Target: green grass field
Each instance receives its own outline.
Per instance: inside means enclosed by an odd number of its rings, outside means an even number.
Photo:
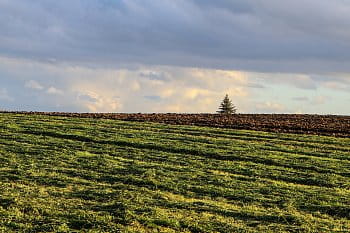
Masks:
[[[104,120],[7,114],[0,114],[0,232],[282,232],[350,232],[350,139],[304,135],[282,134],[188,126],[174,126],[151,123],[141,123]]]

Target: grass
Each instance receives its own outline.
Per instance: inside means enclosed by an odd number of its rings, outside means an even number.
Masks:
[[[0,114],[0,232],[282,232],[350,232],[350,139],[304,135],[282,134],[188,126],[174,126],[152,123],[140,123],[105,120],[7,114]]]

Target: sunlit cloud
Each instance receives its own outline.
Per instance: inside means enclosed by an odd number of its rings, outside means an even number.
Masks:
[[[329,78],[316,79],[313,75],[303,75],[264,73],[180,67],[172,66],[147,66],[141,65],[128,68],[99,68],[55,63],[37,62],[25,59],[19,59],[0,57],[0,71],[6,71],[6,76],[2,76],[0,82],[3,87],[0,100],[5,108],[13,109],[92,112],[199,112],[212,113],[216,111],[220,101],[226,93],[231,97],[239,112],[284,113],[304,112],[327,113],[332,109],[336,112],[345,114],[346,108],[334,106],[334,101],[341,103],[347,100],[340,94],[347,95],[345,91],[339,93],[339,86],[347,86],[347,81],[341,78],[332,79],[338,86],[329,86]],[[305,80],[312,84],[293,83],[294,76],[298,80]]]

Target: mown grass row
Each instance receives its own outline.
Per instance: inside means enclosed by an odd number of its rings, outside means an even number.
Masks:
[[[151,123],[124,122],[120,121],[6,114],[0,117],[0,232],[69,232],[73,231],[92,232],[345,232],[350,230],[350,139],[287,134],[278,134],[240,130],[230,130],[189,126],[173,126]]]

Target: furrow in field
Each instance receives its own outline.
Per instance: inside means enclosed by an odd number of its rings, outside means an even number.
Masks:
[[[305,145],[300,145],[300,146],[296,144],[292,145],[288,144],[284,145],[278,141],[268,141],[271,143],[264,142],[264,144],[260,143],[261,149],[272,151],[272,150],[277,151],[293,153],[297,152],[298,153],[304,153],[302,154],[318,157],[334,158],[344,160],[349,160],[350,158],[346,156],[348,151],[350,150],[350,147],[343,147],[336,150],[336,148],[324,148],[319,145],[311,145],[308,147],[303,146]],[[153,135],[159,134],[159,132],[150,132],[143,129],[141,133],[140,130],[130,130],[129,128],[127,135],[131,137],[145,137]],[[190,138],[190,137],[186,135],[178,139],[185,141],[196,141],[207,140],[202,138],[204,136],[194,137]],[[127,134],[120,131],[113,132],[111,129],[111,132],[102,132],[109,136],[114,134],[112,133]],[[215,139],[214,143],[220,143],[220,141],[226,141],[225,143],[229,143],[230,140],[227,140],[227,138],[221,138],[221,140]],[[174,138],[173,133],[162,133],[163,138],[168,135],[169,139]],[[236,138],[233,143],[244,142],[245,138],[242,139]],[[311,151],[305,151],[305,148],[314,149]],[[140,132],[138,135],[132,135],[136,132]],[[254,141],[254,138],[250,138],[249,141]],[[81,132],[76,130],[71,131],[74,132]],[[99,130],[95,130],[95,132],[99,132]],[[256,143],[257,147],[260,144]],[[301,151],[300,148],[304,148]],[[208,141],[210,141],[210,137]]]
[[[131,144],[127,145],[125,143],[125,141],[112,141],[99,141],[94,139],[88,138],[83,138],[82,142],[87,141],[89,141],[93,143],[114,144],[118,145],[118,143],[121,145],[125,144],[126,146],[136,146],[140,147],[140,149],[145,148],[157,149],[161,150],[170,151],[181,152],[194,155],[195,154],[202,154],[206,156],[217,157],[221,157],[218,159],[223,159],[234,160],[235,157],[229,156],[223,156],[219,154],[215,153],[214,152],[214,156],[210,154],[206,154],[206,153],[200,150],[195,150],[192,148],[185,147],[185,148],[176,149],[169,147],[165,150],[163,145],[146,144],[141,144],[136,142]],[[279,164],[281,163],[280,161],[276,162],[276,160],[280,160],[283,161],[283,153],[281,159],[277,156],[275,160],[271,160],[271,158],[267,159],[268,158],[260,158],[264,156],[265,155],[259,155],[257,159],[260,162],[278,166],[286,166],[283,164]],[[247,161],[256,160],[255,156],[248,155],[245,159],[241,158],[242,161]],[[67,136],[68,135],[62,137],[64,137],[74,138],[75,137],[82,138],[82,136],[73,135]],[[322,171],[319,167],[316,171],[324,173],[330,172],[330,170],[326,170]],[[311,169],[315,170],[313,166],[308,168],[304,166],[302,166],[298,168],[304,169]],[[343,175],[347,176],[346,170],[342,169],[341,168],[342,171],[341,175]],[[287,161],[288,167],[292,167],[294,166],[289,164],[292,161]],[[297,169],[299,165],[294,165]],[[243,157],[242,153],[239,155]],[[59,136],[57,137],[61,137],[63,135]],[[326,162],[329,163],[329,161]],[[123,139],[126,140],[128,139]],[[167,146],[169,145],[164,145]]]
[[[166,152],[173,152],[194,155],[199,155],[215,159],[223,160],[248,161],[254,161],[262,164],[278,166],[286,168],[304,169],[326,174],[332,172],[345,177],[349,177],[349,170],[350,164],[347,160],[340,164],[335,161],[318,159],[313,161],[314,165],[307,164],[309,165],[304,165],[306,160],[310,160],[310,158],[305,156],[292,153],[281,153],[276,155],[271,153],[265,154],[263,153],[257,154],[250,149],[248,152],[241,148],[234,150],[230,147],[220,148],[215,147],[211,148],[205,145],[204,146],[199,143],[186,144],[174,143],[159,138],[150,140],[133,140],[130,138],[109,138],[109,140],[90,137],[78,134],[64,134],[57,131],[53,132],[45,131],[33,131],[24,133],[50,136],[51,137],[77,140],[83,142],[98,143],[103,144],[116,145],[128,147],[135,147],[141,149],[151,149]],[[223,151],[223,153],[217,152],[218,151]],[[157,140],[157,144],[153,142]],[[319,161],[318,164],[314,162]]]
[[[270,139],[274,139],[298,142],[304,142],[322,144],[333,144],[340,146],[338,142],[345,141],[341,145],[349,146],[349,139],[343,139],[339,138],[308,136],[290,134],[293,136],[284,136],[284,134],[274,134],[263,132],[255,131],[235,130],[219,129],[204,127],[200,127],[192,126],[175,126],[167,125],[156,123],[149,123],[127,122],[115,120],[105,120],[81,118],[74,118],[72,119],[68,118],[58,119],[50,117],[44,121],[47,125],[52,126],[51,121],[55,122],[56,121],[60,123],[62,128],[67,124],[66,128],[73,127],[71,128],[83,129],[87,129],[87,125],[96,129],[103,129],[115,130],[132,129],[141,130],[140,125],[142,126],[142,130],[155,130],[162,133],[168,132],[177,132],[189,134],[194,133],[192,134],[205,135],[231,137],[252,137],[258,140]],[[77,125],[81,125],[84,127],[77,127]],[[108,124],[104,123],[108,121]],[[40,119],[38,117],[38,122]]]
[[[338,159],[346,160],[346,153],[344,153],[338,154],[340,153],[336,151],[333,153],[339,153],[335,156],[331,156],[331,153],[325,154],[327,153],[314,152],[302,150],[298,149],[301,147],[293,147],[295,148],[299,148],[294,151],[292,146],[290,149],[284,147],[278,146],[274,146],[277,144],[273,144],[268,147],[266,145],[256,144],[255,147],[260,146],[260,148],[256,148],[252,147],[255,149],[261,149],[271,151],[277,151],[286,152],[294,154],[297,152],[298,154],[302,153],[306,155],[309,155],[317,157],[325,157],[329,158],[335,157]],[[216,143],[217,144],[222,144],[222,141],[224,144],[233,145],[237,145],[237,144],[241,146],[245,144],[240,140],[240,141],[237,140],[233,142],[231,142],[228,140],[218,140],[216,139],[212,141],[210,141],[210,139],[197,138],[199,137],[189,138],[187,135],[185,138],[181,138],[181,135],[177,135],[174,137],[175,136],[170,134],[169,139],[175,140],[177,136],[177,139],[183,141],[188,142],[192,141],[196,142],[196,140],[199,142],[204,141],[209,143],[212,144]],[[122,134],[127,136],[134,137],[150,137],[153,136],[147,133],[143,133],[140,135],[134,135],[134,132],[130,132],[126,134]],[[79,133],[79,131],[74,131],[74,133]],[[113,136],[113,133],[109,135]],[[167,137],[164,138],[167,139]]]
[[[340,179],[340,177],[324,175],[315,173],[315,174],[303,171],[298,170],[290,169],[292,173],[290,175],[286,170],[287,168],[282,167],[280,174],[281,173],[286,175],[271,176],[271,173],[269,176],[273,179],[280,179],[288,182],[292,182],[302,184],[317,185],[331,187],[336,187],[338,184],[333,182],[339,179],[338,183],[345,179]],[[151,154],[155,149],[157,150],[160,148],[156,145],[150,145],[146,144],[146,146],[138,143],[126,143],[123,141],[120,143],[113,141],[113,143],[108,144],[119,146],[131,148],[137,148],[141,150],[149,149]],[[231,157],[223,156],[216,154],[213,155],[217,156],[221,158],[218,160],[226,161],[226,160],[231,162],[234,161],[239,164],[243,162],[243,164],[250,163],[257,165],[255,159],[243,158],[236,158],[232,159]],[[260,163],[261,168],[258,167],[258,169],[266,169],[267,166],[270,167],[269,170],[280,170],[275,165],[270,163],[266,165],[266,160],[265,163]],[[212,154],[205,154],[200,151],[191,154],[191,156],[203,157],[208,158],[213,158]],[[166,152],[180,152],[180,154],[184,152],[183,150],[177,151],[170,149],[164,150],[164,147],[160,147],[161,151]],[[250,171],[250,175],[255,174],[253,171]],[[264,174],[256,174],[256,175],[260,176],[264,176]],[[90,141],[94,144],[100,142]],[[190,152],[192,151],[185,150],[185,152]],[[86,143],[86,140],[81,141]],[[102,143],[105,145],[106,141]],[[181,156],[184,157],[184,155]]]

